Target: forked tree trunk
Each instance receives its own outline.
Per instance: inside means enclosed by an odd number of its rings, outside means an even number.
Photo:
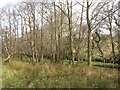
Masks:
[[[109,10],[109,7],[108,9],[108,26],[110,34],[110,39],[112,50],[112,56],[111,61],[114,61],[115,56],[114,43],[113,38],[112,29],[113,17],[113,13],[112,15],[113,11],[113,8],[112,9]],[[113,7],[113,4],[112,6]]]
[[[74,59],[73,46],[73,34],[72,30],[73,32],[72,23],[72,0],[70,4],[69,3],[67,0],[67,4],[68,16],[68,26],[69,32],[70,36],[69,34],[70,44],[70,53],[72,61],[72,64],[74,64]],[[70,62],[71,62],[71,61],[70,60]]]

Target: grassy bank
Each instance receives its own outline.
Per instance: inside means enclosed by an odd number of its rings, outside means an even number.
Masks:
[[[15,61],[11,61],[9,64],[7,63],[3,65],[3,73],[2,77],[3,81],[3,87],[6,88],[44,88],[114,88],[118,87],[118,70],[116,69],[106,68],[91,66],[93,67],[88,67],[86,63],[81,63],[73,65],[65,64],[57,64],[51,63],[37,64],[34,65],[27,62]]]

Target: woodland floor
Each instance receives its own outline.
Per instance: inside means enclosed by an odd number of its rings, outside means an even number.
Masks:
[[[73,65],[67,64],[68,61],[66,60],[65,59],[64,64],[58,63],[57,64],[55,63],[46,62],[43,64],[37,63],[39,64],[32,64],[27,62],[23,62],[18,60],[13,60],[9,63],[3,63],[2,68],[2,80],[3,88],[116,88],[119,86],[118,83],[118,69],[114,68],[108,68],[93,66],[96,65],[101,65],[112,66],[116,66],[118,65],[110,64],[106,64],[95,62],[92,63],[94,64],[90,67],[88,67],[87,62],[80,62]],[[45,61],[47,60],[49,59],[45,59]]]

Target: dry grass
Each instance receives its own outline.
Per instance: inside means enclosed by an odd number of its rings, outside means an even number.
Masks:
[[[75,65],[56,64],[50,63],[38,64],[40,63],[35,64],[35,65],[28,63],[17,61],[11,61],[8,65],[4,65],[3,68],[3,77],[4,77],[3,81],[4,87],[12,87],[17,88],[21,87],[36,88],[114,88],[118,87],[118,70],[116,69],[98,68],[94,67],[88,67],[88,66],[83,64]]]

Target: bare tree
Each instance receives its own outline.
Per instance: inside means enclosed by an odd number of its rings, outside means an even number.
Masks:
[[[81,32],[83,28],[83,24],[82,26],[83,22],[83,16],[84,4],[84,0],[83,2],[82,9],[80,17],[80,23],[79,36],[78,49],[78,61],[80,61],[80,49],[81,37]]]
[[[74,63],[74,59],[73,46],[73,34],[72,30],[73,32],[72,21],[72,0],[69,4],[68,0],[67,1],[67,6],[68,16],[67,14],[68,20],[68,28],[69,32],[70,46],[70,53],[71,55],[73,65]]]
[[[91,40],[90,42],[91,37],[90,39],[91,35],[91,22],[89,18],[89,14],[90,8],[91,5],[90,5],[88,0],[87,1],[87,5],[86,12],[86,16],[88,28],[88,48],[87,46],[88,50],[88,53],[87,51],[88,55],[88,65],[91,65],[91,58],[90,51],[90,47],[91,43],[90,45]]]
[[[41,62],[43,62],[43,3],[40,4],[42,5],[41,12]]]

